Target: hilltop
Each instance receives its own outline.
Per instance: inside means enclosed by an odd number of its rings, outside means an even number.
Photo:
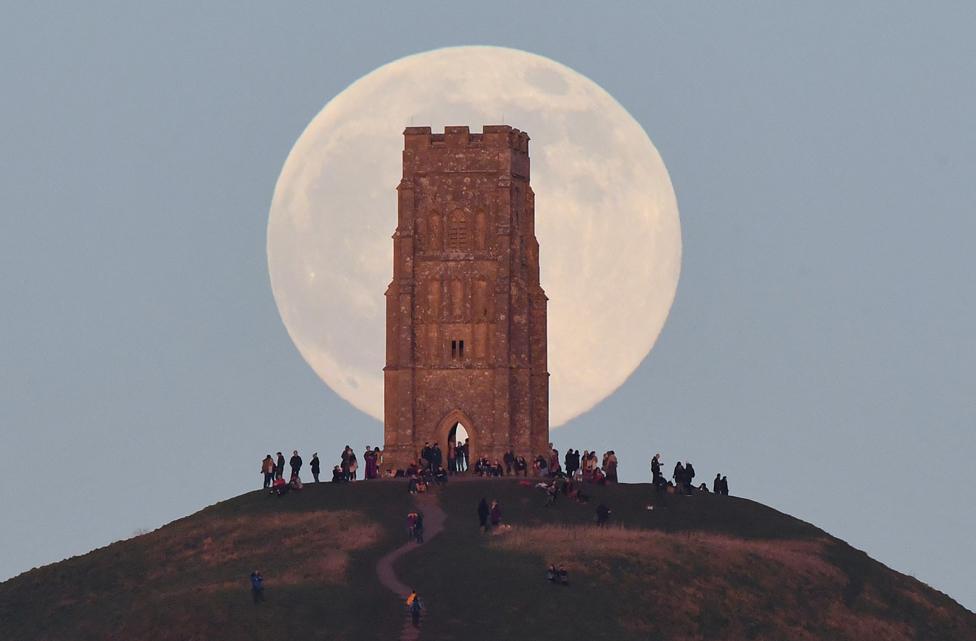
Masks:
[[[625,484],[591,488],[591,501],[583,506],[564,499],[547,508],[543,492],[511,480],[452,482],[433,497],[447,518],[443,532],[396,560],[397,578],[421,591],[427,605],[421,639],[759,639],[971,640],[976,638],[976,616],[943,594],[910,577],[894,571],[812,525],[747,499],[709,495],[659,497],[648,484]],[[151,532],[61,562],[33,570],[0,584],[0,616],[5,638],[22,640],[143,639],[190,640],[399,639],[405,615],[400,599],[380,584],[376,571],[377,560],[406,541],[405,514],[417,506],[403,482],[373,481],[341,485],[308,485],[303,492],[278,498],[257,490],[217,504]],[[508,530],[491,536],[479,533],[476,506],[481,496],[500,500]],[[247,575],[261,569],[266,581],[266,602],[252,604]],[[567,566],[570,586],[546,583],[545,567],[552,562]],[[593,508],[602,502],[612,508],[611,527],[597,528]]]

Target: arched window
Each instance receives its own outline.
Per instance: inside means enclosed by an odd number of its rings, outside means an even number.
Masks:
[[[452,250],[468,250],[470,243],[469,232],[466,218],[461,210],[457,210],[450,215],[447,236],[447,249]]]

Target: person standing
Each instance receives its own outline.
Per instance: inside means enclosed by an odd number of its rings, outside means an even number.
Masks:
[[[717,473],[715,478],[713,481],[712,489],[713,493],[717,495],[721,495],[721,474]]]
[[[270,454],[267,454],[262,463],[261,472],[264,476],[264,481],[263,488],[266,489],[270,488],[274,479],[275,469],[275,464]]]
[[[256,604],[264,600],[263,589],[263,576],[256,570],[251,573],[250,577],[251,589],[253,601]]]
[[[283,476],[285,461],[283,454],[279,451],[277,455],[275,470],[275,479],[279,479],[283,478]]]
[[[447,455],[448,466],[447,471],[449,475],[453,475],[457,470],[457,447],[455,442],[449,440],[448,444]]]
[[[660,485],[662,480],[661,471],[660,454],[658,453],[651,459],[652,484],[656,487]]]
[[[596,509],[596,514],[597,526],[603,527],[607,522],[609,518],[611,511],[606,505],[601,503]]]
[[[319,483],[320,466],[320,462],[317,453],[313,453],[312,459],[310,461],[310,469],[315,483]]]
[[[424,541],[424,516],[422,511],[417,510],[416,519],[414,526],[414,534],[416,543],[421,545]]]
[[[727,478],[724,474],[721,479],[721,493],[724,497],[729,495],[729,490]]]
[[[377,478],[377,466],[378,464],[377,455],[368,445],[364,453],[365,474],[365,478],[369,480]]]
[[[673,478],[675,486],[682,488],[684,487],[686,482],[685,478],[685,468],[679,460],[675,466],[673,474]]]
[[[406,603],[411,615],[412,625],[419,628],[422,605],[421,601],[416,591],[412,589],[410,594],[407,598]]]
[[[349,445],[346,445],[341,455],[341,468],[344,479],[347,481],[349,480],[349,470],[350,456],[352,451]]]
[[[487,532],[488,528],[488,520],[490,512],[489,506],[485,498],[481,498],[477,509],[479,518],[480,528],[483,532]]]
[[[291,470],[291,478],[298,477],[302,466],[304,462],[298,454],[297,450],[294,450],[289,462]]]
[[[617,471],[618,465],[618,460],[615,454],[615,451],[611,450],[608,454],[606,461],[605,470],[607,481],[614,483],[618,482],[618,475]]]
[[[696,474],[692,464],[686,461],[684,471],[685,469],[684,475],[686,480],[685,487],[687,493],[690,494],[692,493],[693,483],[694,478]]]

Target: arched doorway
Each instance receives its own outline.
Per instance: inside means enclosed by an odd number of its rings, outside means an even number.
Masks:
[[[467,469],[467,456],[470,452],[470,439],[468,430],[462,422],[456,422],[448,434],[448,453],[452,445],[456,448],[455,465],[456,469],[452,471],[462,472]]]
[[[460,466],[461,471],[468,468],[467,463],[476,457],[477,445],[477,432],[471,419],[458,409],[449,413],[439,422],[436,433],[436,438],[445,454],[445,467],[448,467],[448,455],[451,444],[467,445],[467,456]]]

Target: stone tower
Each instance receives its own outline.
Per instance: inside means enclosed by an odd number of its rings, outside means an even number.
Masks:
[[[534,229],[534,195],[529,183],[528,134],[506,125],[483,126],[483,133],[470,133],[467,126],[446,127],[443,134],[432,134],[430,127],[409,127],[404,131],[403,174],[398,190],[398,221],[394,236],[393,279],[386,292],[387,307],[383,468],[401,468],[417,458],[425,442],[438,443],[444,452],[459,423],[468,434],[471,461],[483,456],[500,459],[509,448],[528,459],[548,450],[548,384],[546,322],[547,299],[539,281],[539,248]]]

